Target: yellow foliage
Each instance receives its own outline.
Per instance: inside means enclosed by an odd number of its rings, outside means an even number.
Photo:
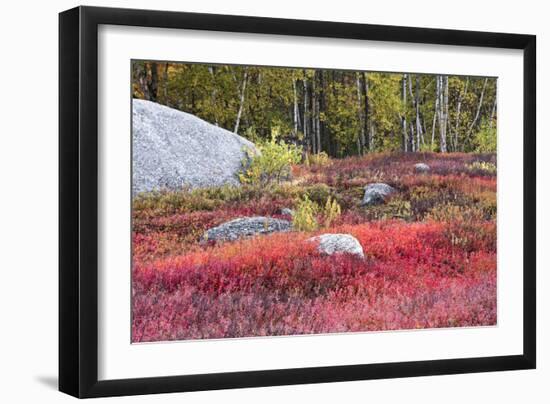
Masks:
[[[466,166],[468,170],[473,171],[481,171],[485,172],[489,174],[496,174],[497,170],[497,168],[495,164],[488,162],[478,161],[476,161]]]
[[[341,214],[341,208],[336,200],[329,197],[325,205],[323,213],[324,219],[324,223],[326,227],[330,227],[331,223],[338,218]]]
[[[305,163],[307,166],[312,165],[322,166],[326,166],[330,164],[330,159],[327,153],[325,152],[321,152],[317,154],[309,154],[307,155]]]
[[[300,162],[301,158],[301,148],[292,144],[288,144],[283,141],[277,141],[275,136],[269,141],[258,145],[259,153],[254,150],[246,149],[247,157],[243,163],[246,168],[239,174],[239,179],[241,183],[263,186],[273,183],[279,183],[289,178],[292,164],[296,164]]]
[[[316,217],[319,207],[316,203],[312,201],[306,196],[298,203],[293,216],[293,226],[296,230],[301,231],[313,231],[318,229],[318,222]]]

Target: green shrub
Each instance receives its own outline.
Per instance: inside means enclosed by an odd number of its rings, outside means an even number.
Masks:
[[[337,219],[341,214],[341,208],[336,200],[329,197],[326,203],[323,211],[324,223],[325,227],[330,227],[333,221]]]
[[[466,168],[470,171],[479,172],[483,172],[489,174],[496,174],[497,170],[497,169],[496,165],[490,162],[478,161],[476,161],[466,166]]]
[[[398,198],[393,198],[389,200],[385,206],[385,211],[382,219],[396,219],[409,220],[411,217],[411,205],[409,201]]]
[[[494,123],[492,125],[486,120],[484,120],[481,125],[480,130],[476,134],[474,138],[475,147],[475,151],[479,153],[492,153],[496,152],[497,146],[497,129]]]
[[[286,183],[278,184],[274,186],[267,190],[269,194],[274,195],[272,196],[276,198],[291,199],[296,199],[303,195],[303,190],[301,186],[287,182]],[[262,193],[265,194],[265,191]]]
[[[437,196],[437,190],[435,190],[431,187],[423,185],[419,185],[421,186],[416,186],[411,188],[409,192],[410,194],[410,199],[413,201],[419,201],[428,199],[432,199]]]
[[[316,218],[316,215],[319,209],[319,207],[316,203],[312,201],[306,196],[298,203],[293,216],[293,226],[295,230],[302,231],[313,231],[318,229],[318,222]]]
[[[486,220],[488,220],[496,218],[497,210],[497,200],[496,193],[491,191],[484,191],[475,196],[474,201],[480,208],[483,212]]]
[[[133,209],[136,214],[142,211],[151,210],[156,215],[164,215],[178,213],[184,213],[199,210],[213,210],[219,207],[221,201],[204,196],[202,190],[187,191],[189,190],[183,190],[181,191],[167,191],[143,193],[134,198],[133,203]]]
[[[308,198],[320,206],[324,206],[329,198],[331,197],[332,193],[332,189],[327,185],[323,183],[318,183],[309,186],[305,188],[305,192]]]
[[[485,214],[481,208],[475,205],[465,206],[461,206],[450,203],[446,203],[437,205],[427,214],[426,219],[441,222],[452,222],[454,221],[476,223],[485,220]]]
[[[247,157],[243,163],[244,168],[239,175],[240,183],[264,186],[273,183],[279,183],[286,179],[290,176],[291,165],[299,163],[301,159],[302,152],[301,147],[276,140],[275,136],[271,140],[257,145],[259,153],[252,149],[246,149]]]
[[[454,200],[455,195],[449,192],[445,189],[439,189],[427,186],[422,185],[416,186],[409,189],[409,196],[411,211],[414,220],[423,220],[427,213],[429,213],[435,205],[439,204],[448,200]]]
[[[486,217],[483,209],[475,205],[467,206],[458,206],[450,204],[436,206],[428,216],[429,219],[445,223],[445,228],[443,234],[453,247],[469,253],[479,248],[475,245],[481,243],[496,249],[496,232],[494,230],[489,230],[483,224]]]
[[[228,185],[224,186],[194,189],[193,190],[185,189],[177,191],[156,191],[140,194],[135,197],[133,201],[133,206],[134,212],[149,210],[153,211],[158,215],[164,215],[178,213],[184,213],[203,210],[210,211],[217,209],[223,204],[227,202],[236,202],[243,201],[258,197],[262,195],[258,190],[251,187],[239,187]]]
[[[367,217],[372,220],[389,220],[393,219],[410,220],[412,219],[413,214],[410,201],[404,199],[400,197],[393,197],[384,204],[369,207],[366,213]]]
[[[319,152],[321,153],[313,154],[308,154],[306,158],[305,164],[307,165],[326,166],[330,164],[330,158],[326,152]]]

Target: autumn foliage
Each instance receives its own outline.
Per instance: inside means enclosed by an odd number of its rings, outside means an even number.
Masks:
[[[497,320],[496,275],[496,173],[483,167],[494,164],[494,155],[449,154],[379,154],[293,167],[293,181],[261,190],[251,188],[187,191],[142,195],[134,200],[133,223],[132,336],[133,342],[340,332],[495,325]],[[283,207],[295,208],[305,197],[319,205],[318,229],[274,234],[230,242],[200,244],[199,239],[206,229],[237,217],[259,215],[285,218],[280,212]],[[343,254],[330,256],[322,255],[308,238],[327,232],[352,234],[363,247],[365,259]],[[360,207],[362,187],[371,182],[387,182],[399,191],[382,206]],[[322,213],[327,203],[341,206],[341,213],[326,221]],[[427,174],[416,174],[412,168],[415,162],[426,162],[433,169]]]

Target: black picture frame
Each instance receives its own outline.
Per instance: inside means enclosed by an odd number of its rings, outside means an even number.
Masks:
[[[78,7],[59,14],[59,296],[59,390],[79,398],[283,385],[495,371],[526,369],[534,369],[536,365],[536,176],[536,36],[526,35],[327,22],[175,12],[87,7]],[[523,112],[524,168],[523,299],[523,355],[472,358],[255,371],[98,381],[98,372],[98,84],[98,28],[99,24],[202,30],[399,42],[518,49],[523,51],[524,69]]]

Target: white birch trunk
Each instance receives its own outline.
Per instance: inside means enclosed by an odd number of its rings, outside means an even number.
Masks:
[[[420,76],[416,75],[415,86],[415,94],[414,103],[415,111],[416,117],[415,115],[416,131],[416,151],[420,150],[421,139],[423,139],[422,126],[420,116],[420,100],[419,102],[420,97],[419,92],[420,94],[420,82],[419,77]]]
[[[372,130],[369,135],[369,121],[370,123],[369,116],[369,90],[368,77],[368,73],[364,72],[362,74],[364,93],[364,125],[365,129],[364,133],[365,137],[362,139],[363,149],[366,145],[367,152],[371,150],[372,140]]]
[[[443,95],[444,107],[444,114],[443,127],[444,129],[442,133],[442,152],[447,152],[447,136],[448,118],[449,114],[448,103],[449,88],[448,81],[448,76],[444,76],[443,80],[444,82],[444,91]]]
[[[440,84],[439,77],[441,76],[436,76],[436,93],[434,110],[434,114],[432,127],[431,146],[431,150],[433,151],[435,139],[435,134],[437,119],[439,116],[439,111],[440,89]]]
[[[467,78],[465,86],[464,91],[460,93],[460,94],[457,101],[457,109],[455,126],[454,131],[454,144],[455,150],[456,152],[459,148],[458,144],[459,134],[460,117],[461,111],[462,101],[466,96],[468,92],[469,80],[469,78]]]
[[[407,74],[403,74],[402,85],[402,102],[405,110],[403,112],[402,119],[403,141],[403,151],[406,152],[408,151],[408,140],[407,127],[406,114],[407,92]]]
[[[498,87],[495,87],[495,97],[492,110],[491,113],[490,119],[490,123],[489,124],[491,129],[493,128],[494,122],[495,117],[497,109],[498,90]],[[497,85],[497,84],[498,83],[494,84]]]
[[[447,152],[447,138],[446,134],[447,126],[448,102],[448,76],[438,76],[439,99],[438,118],[439,123],[440,145],[440,152],[445,153]]]
[[[234,133],[238,134],[238,131],[241,118],[245,99],[246,83],[247,85],[248,76],[248,72],[247,68],[245,68],[241,87],[240,96],[240,102],[236,120],[235,124]]]
[[[488,78],[486,78],[483,85],[481,93],[479,98],[479,102],[477,108],[475,116],[469,127],[467,137],[469,139],[473,130],[473,129],[477,122],[478,121],[482,105],[485,91],[488,80]]]
[[[215,84],[211,93],[211,102],[214,107],[214,111],[217,111],[216,110],[215,106],[216,102],[217,91],[217,87]],[[215,82],[215,74],[214,69],[211,65],[208,69],[211,76],[213,82]],[[215,112],[214,114],[215,126],[219,126],[218,118],[217,117],[217,113]]]

